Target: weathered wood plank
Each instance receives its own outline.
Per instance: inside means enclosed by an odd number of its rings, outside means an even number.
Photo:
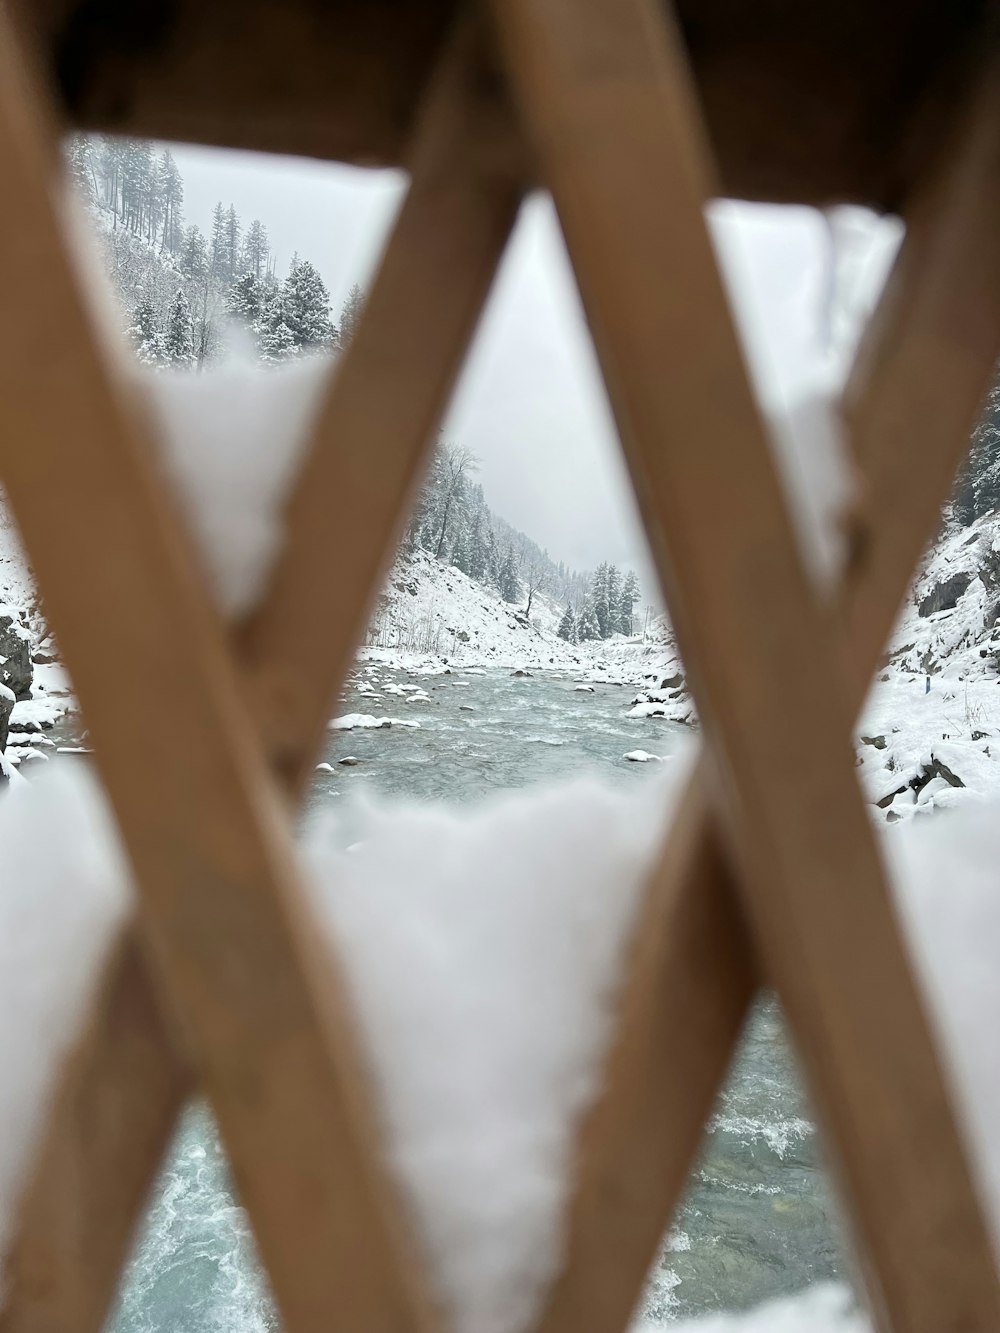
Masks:
[[[405,509],[411,487],[512,224],[518,196],[492,95],[462,76],[474,66],[462,49],[450,54],[415,133],[411,183],[356,336],[320,414],[309,462],[296,488],[288,550],[260,610],[233,643],[245,643],[255,670],[249,688],[260,700],[259,725],[276,741],[271,755],[294,787],[307,769],[314,739],[308,728],[322,730],[327,704],[359,636],[359,621]],[[110,1000],[97,1010],[72,1067],[66,1072],[10,1256],[0,1326],[4,1333],[100,1329],[141,1204],[156,1171],[165,1137],[190,1084],[186,1068],[166,1040],[138,942],[130,930],[109,967],[106,987]],[[351,451],[344,442],[364,439],[366,466],[383,487],[366,518],[357,480],[345,474]],[[157,1053],[148,1078],[139,1083],[116,1016],[131,1012],[136,1037]],[[276,677],[292,671],[296,693],[287,715],[291,746],[275,713],[283,701],[258,683],[273,662]],[[108,1172],[102,1145],[79,1137],[80,1123],[97,1133],[108,1098],[119,1099],[124,1111],[107,1130],[117,1166]],[[311,589],[341,584],[343,568],[351,568],[355,580],[347,600],[319,615]],[[331,496],[340,496],[354,545],[345,549],[339,525],[330,525]],[[373,420],[362,415],[365,396],[373,403]]]
[[[717,765],[716,782],[743,870],[739,880],[760,951],[788,1012],[838,1163],[857,1237],[877,1273],[876,1311],[888,1310],[896,1330],[994,1327],[1000,1315],[995,1269],[926,1021],[896,928],[872,834],[854,778],[850,719],[836,644],[804,574],[742,364],[701,212],[708,193],[702,145],[681,62],[652,5],[601,0],[580,8],[559,0],[498,0],[493,9],[522,106],[559,211],[616,412],[625,451]]]
[[[428,1329],[434,1321],[377,1148],[376,1127],[350,1014],[336,970],[320,945],[295,870],[285,807],[238,699],[238,687],[221,625],[210,607],[141,435],[141,423],[126,416],[112,375],[97,347],[76,276],[68,262],[46,144],[6,32],[0,42],[0,170],[17,205],[0,212],[0,242],[19,262],[7,268],[5,295],[12,317],[0,332],[3,480],[95,742],[98,763],[136,875],[144,950],[212,1103],[287,1328],[313,1331],[337,1309],[348,1323],[372,1330]],[[174,650],[180,625],[186,634],[183,665]],[[129,671],[108,674],[107,661],[129,662]]]
[[[710,1108],[729,1062],[732,1039],[744,1019],[752,988],[749,958],[734,945],[741,926],[734,888],[717,834],[683,825],[685,836],[673,832],[650,889],[604,1089],[578,1143],[578,1183],[570,1215],[566,1263],[539,1326],[539,1333],[578,1327],[585,1311],[599,1312],[598,1327],[623,1328],[675,1209]],[[889,282],[865,336],[849,386],[848,422],[864,498],[858,556],[847,566],[836,600],[841,624],[846,630],[853,703],[860,705],[915,559],[931,536],[1000,352],[1000,248],[993,234],[1000,193],[1000,118],[994,116],[987,92],[975,101],[947,158],[907,208],[907,232]],[[935,381],[933,400],[912,411],[914,377],[925,373],[928,348],[944,349],[950,363],[960,330],[960,372]],[[902,489],[882,457],[891,450],[905,454],[908,484]],[[704,774],[697,775],[685,809],[706,817]],[[894,507],[888,533],[876,527],[874,518]],[[702,1025],[704,1014],[721,1014],[714,1029]],[[851,632],[850,626],[864,622],[866,632]]]

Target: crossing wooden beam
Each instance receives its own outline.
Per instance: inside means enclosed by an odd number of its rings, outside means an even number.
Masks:
[[[992,1328],[1000,1314],[996,1272],[937,1057],[896,925],[873,835],[854,776],[846,656],[805,575],[744,368],[703,218],[710,188],[705,147],[677,47],[652,3],[599,0],[582,8],[561,0],[497,0],[492,9],[520,105],[558,209],[619,425],[623,446],[706,731],[712,773],[702,769],[741,873],[734,880],[766,971],[781,995],[833,1150],[857,1239],[870,1264],[874,1308],[900,1333],[945,1327]],[[937,1145],[930,1172],[925,1149]]]
[[[316,426],[313,445],[289,507],[288,541],[261,606],[233,639],[272,763],[292,795],[300,795],[335,692],[350,661],[387,557],[405,519],[408,501],[513,224],[524,178],[497,85],[482,68],[477,35],[466,29],[447,52],[414,136],[410,185],[352,345],[342,359]],[[130,928],[110,962],[100,1003],[61,1085],[8,1260],[0,1330],[100,1329],[169,1131],[192,1083],[185,1062],[167,1038],[138,939]],[[127,1012],[158,1076],[137,1081],[134,1058],[121,1039],[121,1014]],[[105,1156],[80,1134],[96,1132],[118,1156],[116,1171],[105,1171]],[[102,1119],[111,1088],[126,1109],[113,1125]],[[88,1205],[85,1213],[65,1184],[69,1162]],[[334,604],[317,606],[317,581]],[[384,392],[385,374],[392,375],[393,393]],[[100,1230],[90,1224],[94,1214],[105,1219]]]
[[[602,1092],[579,1137],[576,1191],[570,1213],[566,1261],[538,1328],[546,1333],[579,1326],[585,1312],[598,1312],[598,1326],[617,1329],[625,1325],[676,1208],[749,1005],[756,979],[724,849],[710,824],[703,779],[690,789],[651,882]],[[974,102],[944,160],[906,210],[906,237],[856,360],[842,414],[857,461],[861,506],[850,522],[853,552],[836,595],[837,618],[848,645],[849,685],[860,706],[916,559],[933,534],[1000,353],[1000,252],[993,226],[1000,203],[1000,123],[989,82]],[[932,404],[912,391],[927,373],[927,353],[932,347],[961,362],[943,387],[936,378]],[[884,458],[890,451],[905,456],[909,484],[900,489]],[[878,516],[892,508],[895,517],[886,534],[876,529]]]

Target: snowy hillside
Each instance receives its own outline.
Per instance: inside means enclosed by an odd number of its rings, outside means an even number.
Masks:
[[[563,609],[537,590],[532,598],[530,618],[526,613],[528,590],[522,581],[517,601],[506,601],[499,592],[419,549],[398,558],[377,604],[369,630],[366,655],[386,658],[428,656],[514,668],[555,667],[591,678],[607,676],[638,682],[646,672],[658,671],[670,655],[661,643],[621,637],[574,644],[556,636]]]

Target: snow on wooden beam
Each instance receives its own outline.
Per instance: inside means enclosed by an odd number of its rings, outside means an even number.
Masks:
[[[675,42],[646,4],[596,0],[584,7],[498,0],[493,9],[522,109],[556,202],[622,436],[622,444],[704,722],[713,768],[713,791],[742,871],[736,883],[766,969],[783,1001],[834,1149],[855,1230],[873,1280],[871,1297],[900,1333],[935,1330],[953,1319],[986,1330],[1000,1319],[1000,1295],[993,1260],[937,1057],[899,935],[854,771],[849,742],[853,712],[846,706],[831,622],[804,573],[741,357],[703,217],[710,177],[698,115]],[[797,740],[808,732],[812,743],[804,756]],[[938,1146],[929,1172],[926,1143]]]

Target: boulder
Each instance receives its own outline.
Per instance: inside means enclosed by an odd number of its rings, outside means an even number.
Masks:
[[[940,611],[953,609],[973,580],[972,572],[960,571],[934,585],[918,605],[918,616],[927,617]]]
[[[0,683],[12,691],[18,700],[29,698],[33,675],[30,633],[21,623],[13,608],[0,605]]]
[[[9,729],[10,717],[15,704],[15,697],[13,691],[7,687],[0,684],[0,755],[6,748]]]

